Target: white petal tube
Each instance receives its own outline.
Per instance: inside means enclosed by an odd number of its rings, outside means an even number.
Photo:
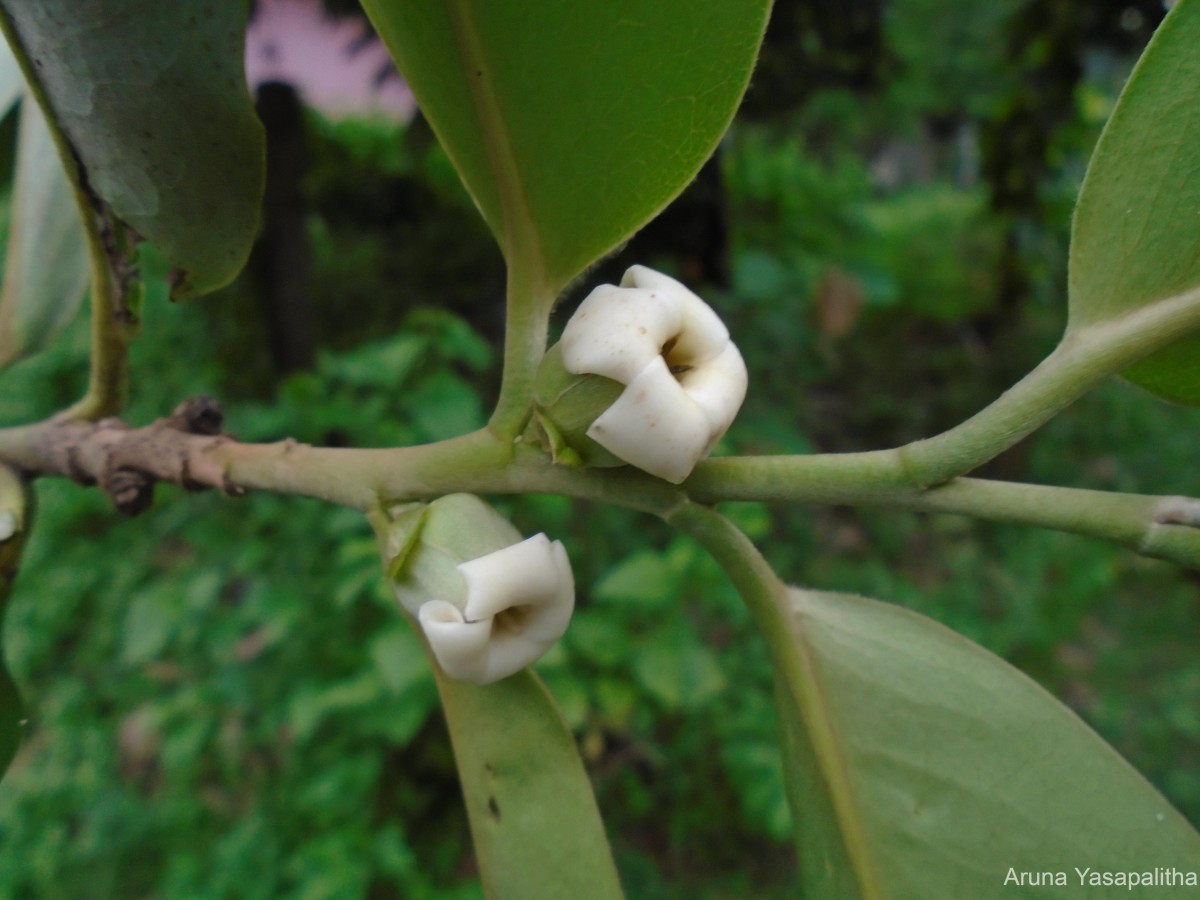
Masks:
[[[464,609],[444,600],[431,600],[422,605],[417,616],[441,667],[453,677],[483,685],[511,675],[540,658],[565,631],[574,607],[574,580],[563,544],[539,534],[521,542],[456,566],[468,586]]]
[[[642,266],[633,266],[626,272],[619,287],[603,285],[590,292],[566,326],[561,341],[563,363],[569,373],[601,375],[627,385],[623,394],[589,426],[588,436],[622,460],[666,480],[680,484],[699,460],[707,455],[732,422],[744,399],[748,380],[745,365],[720,318],[703,300],[673,279]]]

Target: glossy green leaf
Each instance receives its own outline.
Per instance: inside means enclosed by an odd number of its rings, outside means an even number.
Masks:
[[[86,188],[136,231],[159,246],[179,273],[175,296],[198,295],[227,283],[242,268],[254,237],[263,187],[264,136],[250,100],[243,75],[243,48],[247,3],[237,0],[200,4],[158,2],[154,0],[0,0],[8,35],[36,79],[47,118],[59,129],[77,157]]]
[[[1194,872],[1200,859],[1200,836],[1148,783],[1069,710],[1018,670],[940,624],[898,607],[854,596],[791,590],[788,620],[797,655],[778,691],[791,797],[795,808],[803,897],[839,898],[971,898],[975,900],[1021,896],[1034,889],[1013,884],[1024,873],[1062,872],[1073,897],[1133,897],[1127,886],[1081,886],[1076,870],[1147,873],[1158,867]]]
[[[1200,113],[1200,0],[1179,0],[1161,25],[1130,78],[1093,155],[1075,213],[1070,260],[1069,285],[1069,331],[1111,320],[1129,311],[1200,287]],[[1200,405],[1200,336],[1192,336],[1153,355],[1125,373],[1127,377],[1167,399]]]
[[[89,265],[86,240],[74,194],[61,165],[46,121],[35,101],[27,95],[21,103],[12,206],[0,304],[0,368],[41,349],[75,317],[88,287]]]
[[[29,530],[32,508],[28,487],[17,474],[6,466],[0,465],[0,777],[2,777],[14,757],[20,741],[21,723],[24,717],[20,697],[5,664],[2,642],[5,607],[17,573],[21,552]]]
[[[587,775],[570,734],[553,699],[540,680],[529,669],[484,687],[450,679],[438,670],[438,686],[451,735],[485,895],[496,900],[560,900],[564,898],[620,898],[622,894],[609,846]]]
[[[511,3],[476,0],[363,0],[366,8],[513,267],[525,282],[538,285],[551,295],[643,225],[692,179],[728,125],[748,81],[765,23],[770,0],[656,0],[584,0],[568,3],[539,0]]]

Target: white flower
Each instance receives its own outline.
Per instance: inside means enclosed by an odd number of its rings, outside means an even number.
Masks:
[[[591,424],[586,435],[624,461],[675,484],[685,480],[697,462],[706,456],[732,423],[745,396],[748,379],[745,364],[722,321],[706,303],[676,280],[636,264],[622,277],[621,286],[601,285],[589,294],[568,323],[561,339],[562,360],[569,373],[601,375],[627,385],[615,402]]]
[[[485,685],[509,676],[539,659],[565,632],[574,607],[574,579],[563,544],[539,534],[528,539],[456,566],[466,585],[466,599],[462,608],[446,599],[431,599],[419,607],[418,620],[442,669],[452,677]]]

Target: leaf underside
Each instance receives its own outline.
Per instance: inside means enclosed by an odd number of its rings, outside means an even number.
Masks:
[[[202,294],[229,282],[243,266],[255,234],[264,182],[264,135],[247,91],[242,67],[247,5],[239,0],[221,0],[204,4],[164,3],[157,0],[0,0],[9,35],[37,82],[46,117],[65,139],[80,169],[80,179],[95,202],[107,206],[116,217],[159,246],[179,274],[173,293],[180,298]]]
[[[1163,21],[1128,82],[1096,148],[1083,185],[1074,218],[1069,273],[1069,330],[1106,322],[1128,312],[1200,287],[1200,105],[1200,0],[1179,0]],[[1200,406],[1200,337],[1192,336],[1157,353],[1125,372],[1125,377],[1167,399]]]
[[[49,128],[35,100],[26,93],[21,102],[12,202],[0,305],[0,369],[44,348],[76,316],[88,286],[89,266],[86,240],[74,194],[60,163]]]
[[[520,900],[559,900],[565,898],[617,899],[623,896],[607,839],[590,784],[572,736],[551,696],[540,680],[528,669],[490,685],[478,686],[450,679],[434,665],[440,694],[453,745],[486,897]]]
[[[1129,897],[1128,887],[1080,887],[1074,869],[1145,872],[1157,866],[1190,870],[1200,858],[1200,837],[1167,801],[1074,714],[1018,670],[947,628],[902,608],[854,596],[791,590],[790,625],[808,685],[781,684],[778,692],[791,795],[800,824],[797,833],[803,896],[836,898],[1012,897],[1008,872],[1065,872],[1077,890],[1070,896]]]

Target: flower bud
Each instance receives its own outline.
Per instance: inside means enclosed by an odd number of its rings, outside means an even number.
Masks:
[[[600,285],[583,301],[566,326],[559,347],[563,368],[570,374],[599,376],[625,386],[613,401],[588,424],[585,435],[619,459],[676,484],[685,480],[697,462],[708,454],[732,422],[744,398],[748,380],[745,365],[724,324],[707,304],[677,281],[640,265],[626,271],[620,286]]]
[[[540,534],[525,540],[507,520],[476,496],[455,493],[428,504],[412,504],[393,511],[383,532],[388,573],[398,602],[418,621],[440,666],[449,676],[483,685],[508,676],[538,660],[565,631],[574,607],[574,581],[563,545]]]

